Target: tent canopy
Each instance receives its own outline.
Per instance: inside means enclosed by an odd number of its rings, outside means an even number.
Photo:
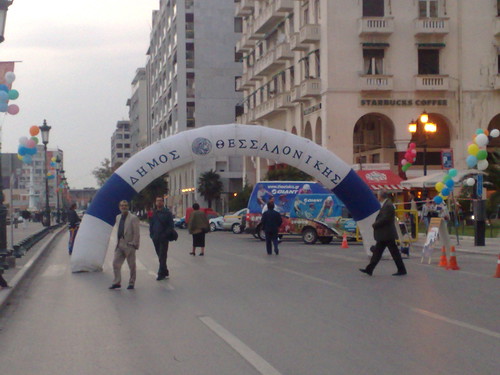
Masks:
[[[449,173],[446,171],[441,172],[404,181],[400,184],[405,188],[409,189],[414,188],[423,188],[434,187],[437,183],[442,181],[445,175]],[[484,174],[484,172],[478,170],[473,169],[463,170],[458,171],[457,176],[452,179],[456,184],[456,186],[460,186],[462,181],[468,176],[471,175]]]
[[[399,191],[403,190],[402,184],[403,180],[398,176],[389,170],[358,170],[356,172],[371,189],[376,191],[378,190]]]

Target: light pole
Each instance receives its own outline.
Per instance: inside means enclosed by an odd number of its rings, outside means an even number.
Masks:
[[[0,0],[0,43],[4,41],[5,40],[4,36],[6,21],[7,11],[10,5],[12,5],[12,4],[14,0]]]
[[[415,122],[413,119],[408,125],[408,130],[411,134],[415,134],[417,138],[423,138],[423,143],[421,142],[416,144],[422,146],[424,150],[423,153],[423,166],[424,176],[428,175],[427,174],[427,158],[428,137],[437,131],[437,126],[435,123],[429,122],[428,114],[424,111]]]
[[[63,170],[59,169],[61,168],[61,162],[62,160],[58,152],[55,160],[56,166],[56,221],[58,225],[60,222],[60,214],[59,195],[59,173]]]
[[[63,169],[61,172],[62,175],[61,179],[62,193],[62,197],[61,201],[62,205],[62,221],[65,222],[66,222],[66,211],[65,196],[66,182],[67,180],[65,176],[65,172]]]
[[[43,125],[39,127],[42,134],[42,142],[44,145],[44,154],[45,166],[44,170],[45,176],[45,203],[44,221],[43,225],[49,228],[50,224],[50,217],[49,194],[48,175],[47,158],[47,145],[49,141],[49,134],[51,127],[47,125],[46,120],[44,120]]]

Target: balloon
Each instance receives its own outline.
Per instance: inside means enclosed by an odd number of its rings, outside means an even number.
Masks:
[[[4,77],[6,82],[9,84],[13,83],[15,81],[16,77],[14,73],[12,72],[6,72]]]
[[[435,189],[439,192],[443,191],[442,190],[445,186],[445,184],[441,182],[439,182],[435,184]]]
[[[449,170],[448,173],[451,177],[456,177],[458,172],[456,169],[453,168]]]
[[[0,112],[7,112],[8,108],[8,104],[5,102],[0,102]]]
[[[410,155],[416,155],[417,154],[417,150],[415,149],[411,149],[410,153],[412,154]]]
[[[500,130],[498,129],[493,129],[492,131],[491,129],[490,136],[493,138],[497,138],[500,134]]]
[[[402,171],[405,172],[410,168],[412,164],[410,163],[408,163],[403,166],[402,167]]]
[[[449,189],[453,189],[455,183],[454,182],[452,179],[448,179],[450,180],[447,180],[445,184]]]
[[[483,134],[484,133],[483,129],[477,129],[476,131],[476,135]]]
[[[26,143],[26,147],[31,148],[35,147],[36,145],[36,143],[31,139],[29,139]]]
[[[443,183],[445,183],[449,180],[451,180],[451,176],[447,175],[446,174],[443,178]]]
[[[37,153],[37,148],[35,147],[31,148],[27,148],[26,151],[27,154],[34,155]]]
[[[411,149],[415,149],[416,147],[416,143],[412,142],[409,144],[409,148]]]
[[[444,187],[441,191],[441,195],[445,197],[449,195],[450,193],[450,191],[448,187]]]
[[[0,91],[5,91],[7,94],[9,90],[7,86],[8,85],[3,84],[0,84]]]
[[[489,164],[487,160],[482,160],[478,161],[477,165],[477,169],[481,171],[485,170],[486,169],[487,169]]]
[[[14,90],[9,90],[8,94],[8,98],[12,100],[14,100],[18,98],[19,96],[19,92],[17,90],[13,89]]]
[[[8,106],[7,112],[12,115],[15,115],[19,113],[19,106],[15,105],[17,104],[13,104]]]
[[[55,167],[56,165],[56,164],[53,160],[50,164],[50,167]]]
[[[485,150],[479,150],[476,156],[478,160],[485,160],[487,158],[488,152]]]
[[[26,152],[27,148],[25,146],[21,145],[18,148],[18,154],[22,156],[26,155]]]
[[[19,154],[17,154],[17,158],[20,160],[23,160],[23,156]]]
[[[55,178],[55,176],[53,175],[49,175],[48,174],[47,179],[51,180]]]
[[[438,195],[439,196],[435,196],[434,199],[433,199],[436,204],[441,204],[443,202],[443,198],[442,197]]]
[[[488,130],[484,130],[484,134],[487,136],[489,136],[489,131]]]
[[[468,147],[468,151],[469,155],[471,155],[476,156],[476,155],[479,150],[479,148],[477,144],[474,143],[469,146]]]
[[[467,167],[471,168],[475,167],[477,163],[477,159],[476,156],[470,155],[466,158]]]
[[[35,126],[31,126],[29,130],[31,136],[35,136],[39,134],[40,131],[38,126],[34,125]]]
[[[476,136],[475,141],[478,146],[482,147],[486,146],[489,142],[488,136],[487,136],[484,134],[480,134]]]
[[[1,102],[5,102],[9,100],[9,94],[4,91],[0,91],[0,100]]]
[[[469,186],[473,186],[475,183],[475,179],[473,178],[468,178],[466,181],[466,185]]]
[[[28,140],[29,139],[25,136],[23,136],[19,138],[19,141],[20,145],[26,145],[26,143]]]
[[[405,159],[404,158],[401,162],[401,166],[402,164],[403,166],[409,162]]]
[[[56,160],[56,158],[54,155],[51,159],[51,162],[53,162],[57,161]],[[51,164],[51,166],[53,166],[55,165],[52,165],[52,163]]]
[[[34,144],[37,144],[39,143],[39,141],[38,137],[33,136],[33,137],[30,138],[36,143]]]
[[[31,155],[25,155],[22,160],[23,160],[23,162],[27,164],[31,164],[32,163],[32,159]]]

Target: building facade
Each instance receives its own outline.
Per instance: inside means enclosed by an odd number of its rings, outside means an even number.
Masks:
[[[117,121],[116,128],[111,138],[111,167],[116,168],[122,164],[130,158],[132,150],[131,137],[131,132],[130,121]]]
[[[146,72],[146,68],[138,68],[135,76],[131,83],[132,93],[131,98],[127,100],[127,105],[129,108],[130,134],[131,156],[143,149],[149,144],[148,139],[148,134],[147,121],[148,113],[147,90],[148,90]]]
[[[153,11],[153,21],[146,69],[150,86],[151,136],[153,142],[178,133],[205,125],[235,123],[235,106],[241,99],[241,94],[235,91],[235,78],[241,76],[241,65],[234,47],[240,35],[241,20],[234,15],[234,0],[159,0],[159,10]],[[241,188],[241,173],[242,163],[239,158],[208,159],[205,163],[187,165],[170,172],[168,176],[169,190],[168,204],[178,216],[184,215],[185,209],[195,201],[205,204],[197,192],[197,181],[200,174],[211,169],[220,173],[226,192]]]
[[[491,129],[500,127],[500,2],[496,0],[460,1],[456,0],[419,0],[405,1],[383,0],[291,0],[261,1],[241,0],[236,2],[236,16],[243,17],[243,32],[235,50],[243,54],[243,74],[236,87],[244,93],[243,112],[238,121],[245,124],[258,124],[287,131],[309,139],[331,150],[349,164],[389,163],[393,172],[401,174],[400,163],[411,139],[418,144],[416,164],[406,172],[407,178],[422,175],[424,147],[429,171],[441,169],[441,151],[453,149],[454,167],[465,168],[466,146],[477,128]],[[437,125],[437,132],[429,135],[408,133],[408,124],[424,111],[429,114],[429,120]],[[247,158],[243,166],[250,182],[260,180],[269,167],[269,161]]]

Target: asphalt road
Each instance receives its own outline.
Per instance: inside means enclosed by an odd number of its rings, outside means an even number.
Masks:
[[[32,276],[22,284],[0,318],[0,375],[46,374],[119,375],[137,374],[222,375],[419,374],[497,374],[500,367],[500,305],[499,280],[491,277],[496,268],[496,257],[480,255],[459,255],[460,271],[446,271],[434,265],[422,265],[418,256],[405,261],[410,275],[403,277],[391,277],[396,268],[391,260],[381,261],[372,278],[362,274],[357,269],[366,265],[367,257],[359,246],[342,249],[336,245],[307,246],[296,240],[282,242],[280,256],[267,256],[263,243],[245,235],[220,232],[208,234],[206,257],[190,256],[190,236],[181,229],[179,240],[171,245],[168,262],[171,278],[163,281],[155,281],[157,263],[152,244],[143,227],[141,248],[138,253],[138,276],[135,290],[107,290],[112,281],[112,251],[108,252],[104,272],[71,274],[66,247],[67,234],[63,235],[46,255]],[[123,269],[124,281],[129,276],[126,264]]]

